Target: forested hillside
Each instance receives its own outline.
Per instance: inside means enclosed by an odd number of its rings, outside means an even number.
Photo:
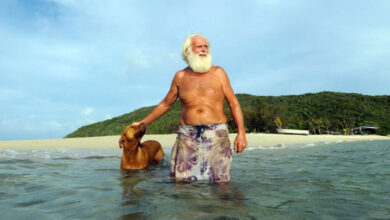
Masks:
[[[349,134],[352,128],[363,125],[370,125],[379,126],[378,134],[390,134],[390,96],[372,96],[348,93],[321,92],[319,93],[311,93],[300,95],[278,96],[257,96],[245,94],[237,94],[244,115],[245,125],[247,132],[267,132],[271,133],[275,132],[277,125],[274,120],[280,118],[282,128],[299,129],[304,129],[309,130],[313,134],[320,134],[326,131],[338,132],[342,134]],[[84,126],[65,137],[82,137],[93,136],[116,135],[120,134],[127,125],[134,121],[139,121],[152,111],[153,106],[138,109],[130,113],[104,121]],[[167,113],[148,127],[147,133],[152,134],[160,134],[175,133],[177,129],[181,108],[180,102],[178,100]],[[234,123],[226,102],[225,104],[225,112],[228,117],[229,130],[232,132],[236,131]]]

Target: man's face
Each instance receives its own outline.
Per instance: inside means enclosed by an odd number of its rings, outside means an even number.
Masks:
[[[192,42],[191,47],[193,53],[200,56],[201,57],[206,57],[209,52],[209,50],[208,45],[206,39],[200,36],[196,36],[192,38]]]
[[[188,48],[187,62],[192,70],[195,72],[200,73],[204,73],[209,71],[211,67],[212,56],[211,55],[208,46],[207,40],[204,38],[200,36],[195,36],[194,38],[193,36],[191,43],[191,47]]]

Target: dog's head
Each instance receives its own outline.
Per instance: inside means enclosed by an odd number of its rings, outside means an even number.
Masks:
[[[125,129],[122,134],[120,140],[120,144],[119,144],[122,149],[123,146],[126,151],[126,149],[130,149],[136,147],[145,133],[146,132],[146,128],[145,123],[141,123],[137,125],[131,125],[126,128]]]
[[[142,138],[146,131],[146,128],[145,123],[140,123],[137,125],[131,125],[127,127],[124,131],[122,135],[126,136],[124,137],[129,141],[135,139],[137,140]]]

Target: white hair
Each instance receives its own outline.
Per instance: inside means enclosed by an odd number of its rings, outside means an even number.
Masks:
[[[187,58],[189,54],[190,53],[186,50],[190,47],[191,47],[192,42],[192,38],[196,36],[198,36],[202,37],[206,40],[207,44],[207,45],[210,51],[210,46],[209,42],[203,35],[199,34],[191,34],[187,36],[184,42],[182,49],[182,57],[185,62],[188,63],[188,59]]]

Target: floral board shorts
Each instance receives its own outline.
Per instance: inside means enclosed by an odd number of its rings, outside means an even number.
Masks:
[[[174,178],[177,181],[191,182],[201,180],[211,182],[230,182],[230,165],[232,158],[232,151],[227,127],[225,123],[220,124],[202,125],[196,126],[180,125],[177,134],[177,138],[172,150],[170,173],[170,177]]]

